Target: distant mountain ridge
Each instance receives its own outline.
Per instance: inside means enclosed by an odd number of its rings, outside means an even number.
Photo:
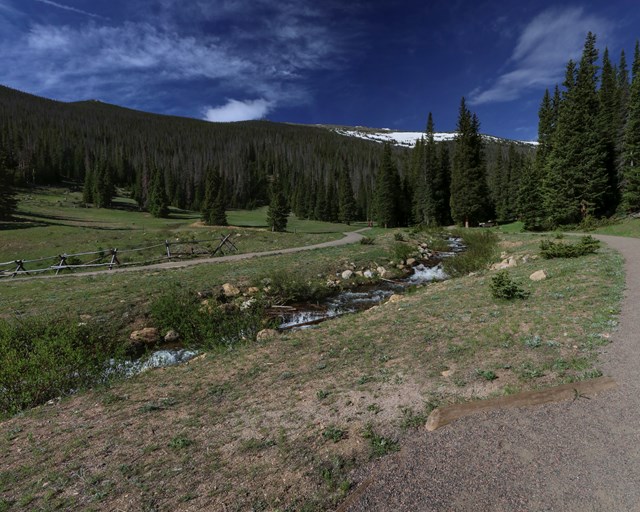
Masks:
[[[354,127],[327,125],[314,125],[325,128],[345,136],[359,138],[376,142],[390,142],[397,146],[412,148],[421,137],[425,137],[425,132],[411,132],[396,130],[372,128],[358,126]],[[538,146],[538,141],[526,141],[507,139],[485,134],[481,135],[486,142],[511,143],[533,146]],[[433,134],[435,142],[446,142],[455,140],[457,132],[438,132]]]

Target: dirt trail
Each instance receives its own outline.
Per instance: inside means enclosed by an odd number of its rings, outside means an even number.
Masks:
[[[254,252],[215,257],[203,258],[187,260],[167,262],[143,266],[134,266],[115,268],[111,270],[104,269],[99,271],[81,272],[69,274],[54,275],[22,276],[18,277],[20,281],[30,279],[46,279],[76,277],[83,277],[101,275],[109,275],[117,273],[128,272],[153,271],[165,269],[175,269],[204,264],[214,264],[247,259],[264,256],[269,256],[293,253],[331,247],[346,245],[358,242],[364,236],[360,233],[370,228],[362,228],[355,231],[342,233],[346,235],[341,239],[305,246],[258,252]],[[5,277],[5,279],[0,279],[0,283],[5,282],[14,282],[16,281]]]
[[[626,289],[618,330],[614,333],[613,343],[603,348],[601,358],[603,372],[619,382],[616,390],[549,405],[487,413],[465,418],[434,432],[423,431],[406,441],[401,452],[365,469],[357,476],[364,483],[339,510],[352,511],[557,511],[561,512],[614,511],[640,511],[640,306],[640,239],[598,236],[603,241],[622,253],[625,259]]]

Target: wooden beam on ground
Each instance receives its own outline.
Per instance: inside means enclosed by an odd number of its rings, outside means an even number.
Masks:
[[[518,407],[524,407],[562,401],[572,399],[591,398],[587,395],[616,388],[618,383],[612,378],[606,376],[594,379],[561,385],[538,391],[528,391],[497,398],[452,405],[434,409],[429,416],[426,425],[427,431],[433,431],[460,418],[481,412]]]

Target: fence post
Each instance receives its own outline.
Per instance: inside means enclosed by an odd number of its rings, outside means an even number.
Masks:
[[[165,240],[165,242],[167,258],[171,258],[170,245],[169,241],[167,240]]]
[[[117,257],[117,253],[118,249],[116,248],[112,249],[111,250],[111,260],[109,265],[109,269],[110,271],[113,267],[114,263],[118,265],[120,265],[120,263]]]
[[[56,275],[58,275],[60,271],[61,271],[63,266],[67,266],[66,261],[67,257],[66,252],[65,254],[59,255],[60,261],[58,264],[58,267],[56,271]]]
[[[12,277],[14,277],[21,271],[25,272],[27,275],[28,273],[24,267],[24,260],[15,260],[14,262],[17,266],[13,274],[12,273]]]

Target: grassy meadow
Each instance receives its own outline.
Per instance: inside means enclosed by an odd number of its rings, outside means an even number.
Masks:
[[[497,235],[497,246],[473,251],[484,262],[478,270],[470,262],[457,264],[462,277],[421,287],[360,314],[341,317],[308,330],[287,332],[260,342],[250,340],[207,352],[185,365],[146,372],[134,378],[112,382],[25,411],[0,423],[0,510],[222,510],[317,511],[335,508],[355,485],[352,469],[399,449],[406,438],[422,428],[431,409],[440,405],[501,395],[599,376],[598,355],[614,330],[624,283],[621,256],[605,247],[582,258],[544,260],[540,256],[540,241],[554,235],[524,234],[515,230]],[[358,268],[398,263],[399,245],[429,240],[429,233],[375,229],[366,234],[375,238],[373,245],[360,244],[238,262],[179,269],[59,279],[0,281],[0,310],[7,321],[48,312],[53,318],[69,314],[73,320],[116,327],[122,337],[132,328],[152,325],[151,309],[156,298],[215,289],[227,281],[246,288],[278,273],[322,282],[351,266]],[[492,297],[491,282],[497,271],[487,270],[486,257],[494,261],[513,256],[518,263],[508,276],[530,295],[526,299],[505,300]],[[305,228],[318,234],[322,226],[307,227],[285,234],[290,245],[307,244]],[[152,229],[176,231],[198,219],[172,219]],[[467,239],[487,240],[495,230],[470,230]],[[546,280],[533,283],[528,276],[541,268],[549,274]],[[25,246],[35,246],[30,230],[22,229]],[[259,223],[258,212],[248,212],[244,221]],[[122,217],[134,220],[134,212],[115,212]],[[81,222],[77,229],[92,230]]]

